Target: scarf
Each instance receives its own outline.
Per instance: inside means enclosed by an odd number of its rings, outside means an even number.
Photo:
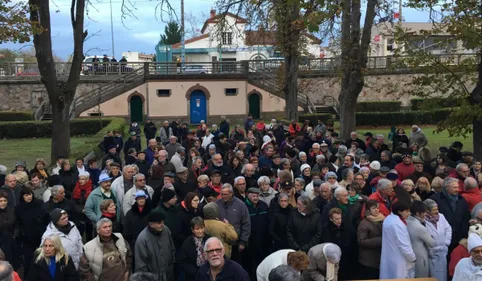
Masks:
[[[433,224],[436,229],[437,229],[437,224],[439,220],[439,214],[435,215],[437,216],[432,216],[428,214],[425,215],[425,220],[428,222]]]
[[[59,231],[67,235],[71,232],[70,231],[74,226],[75,225],[70,225],[70,221],[68,224],[64,226],[60,226],[56,225],[55,226]]]
[[[38,170],[38,171],[44,179],[47,179],[48,177],[46,172],[43,168],[42,170]]]
[[[49,267],[49,271],[50,275],[53,280],[55,279],[56,271],[56,263],[55,256],[51,256],[53,257],[50,257],[50,262],[48,266]]]
[[[448,199],[450,206],[455,213],[456,207],[456,206],[458,199],[458,194],[456,195],[452,195],[448,194],[445,188],[444,189],[443,187],[442,192]]]
[[[366,215],[367,220],[368,220],[373,223],[382,222],[385,218],[385,216],[381,213],[379,213],[376,217],[371,215],[367,216]]]
[[[353,204],[357,203],[360,197],[360,196],[361,195],[357,194],[354,196],[350,196],[348,197],[349,205],[353,205]]]
[[[112,220],[112,219],[116,217],[116,214],[109,213],[107,212],[102,212],[102,216],[103,216]]]
[[[194,236],[193,237],[194,241],[197,255],[196,258],[196,263],[198,267],[202,266],[206,261],[206,256],[204,255],[203,244],[203,240],[202,238],[198,238]]]

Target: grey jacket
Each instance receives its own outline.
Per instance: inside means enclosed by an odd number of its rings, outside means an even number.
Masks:
[[[174,280],[175,249],[170,230],[165,225],[160,235],[155,235],[148,229],[149,225],[138,235],[135,245],[135,272],[149,272],[157,276],[159,281],[167,281]]]
[[[174,144],[172,144],[170,143],[165,146],[165,150],[168,152],[168,158],[170,161],[172,157],[176,154],[177,150],[177,148],[181,146],[181,144],[177,142]]]
[[[410,145],[416,143],[420,146],[418,147],[425,147],[428,143],[428,141],[425,134],[420,129],[416,132],[411,134],[410,141]]]
[[[235,230],[238,235],[239,239],[238,243],[246,245],[248,243],[251,232],[251,223],[249,213],[246,204],[238,198],[234,197],[231,201],[225,203],[223,199],[218,199],[216,202],[219,208],[219,220],[223,220],[226,219],[230,224],[234,226]]]
[[[410,237],[412,248],[414,252],[416,257],[415,268],[415,276],[418,278],[429,277],[429,267],[428,248],[431,248],[435,246],[435,242],[424,225],[416,217],[410,216],[407,220],[407,226]]]
[[[327,261],[325,256],[323,252],[323,248],[329,243],[322,243],[310,248],[307,255],[310,263],[307,269],[303,271],[303,281],[326,281],[326,269]],[[338,280],[338,276],[339,262],[335,266],[335,275],[333,280],[336,281]]]
[[[162,125],[159,130],[160,133],[159,134],[161,141],[162,144],[165,144],[169,142],[169,138],[173,135],[173,132],[171,127],[169,127],[168,132]]]

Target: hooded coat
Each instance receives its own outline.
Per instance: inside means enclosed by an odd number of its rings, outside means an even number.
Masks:
[[[66,234],[58,230],[56,226],[52,222],[48,225],[46,230],[43,235],[41,243],[50,235],[57,235],[61,239],[62,245],[73,261],[76,269],[79,269],[80,257],[82,256],[83,250],[82,238],[75,224],[69,221],[70,227],[71,227],[70,231]]]
[[[223,243],[225,251],[225,256],[230,257],[231,255],[232,246],[238,239],[238,235],[232,225],[219,220],[218,217],[218,206],[214,203],[209,203],[203,207],[205,227],[205,231],[206,235],[213,237],[218,237]]]
[[[148,216],[152,209],[148,201],[146,201],[146,205],[140,210],[136,202],[127,213],[124,218],[123,225],[124,225],[123,230],[123,235],[124,239],[128,242],[130,247],[133,252],[135,243],[138,236],[142,231],[148,224]]]

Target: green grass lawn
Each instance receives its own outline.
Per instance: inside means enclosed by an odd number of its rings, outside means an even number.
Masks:
[[[462,137],[449,137],[448,131],[444,131],[440,133],[435,132],[436,126],[421,126],[420,127],[427,137],[428,141],[428,146],[434,154],[436,153],[439,147],[444,146],[449,147],[451,143],[457,140],[462,142],[464,145],[463,151],[473,151],[472,134],[471,134],[465,139]],[[383,134],[386,140],[390,131],[390,127],[365,128],[361,127],[356,131],[360,134],[364,134],[366,132],[370,132],[374,134]],[[403,128],[407,134],[408,137],[410,137],[411,131],[411,126],[403,126]]]
[[[29,169],[32,168],[37,158],[44,158],[48,164],[50,160],[50,154],[51,138],[37,138],[35,139],[16,139],[0,140],[0,164],[7,166],[9,172],[14,168],[16,161],[25,160]],[[75,151],[86,143],[91,138],[88,136],[81,137],[71,137],[71,150]]]

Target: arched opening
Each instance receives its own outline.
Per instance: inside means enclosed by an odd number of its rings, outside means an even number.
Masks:
[[[193,124],[200,124],[203,119],[206,123],[207,121],[207,113],[206,94],[201,90],[195,90],[191,92],[190,97],[190,123]]]
[[[143,102],[142,98],[138,95],[135,95],[130,98],[130,116],[131,122],[142,122],[143,120]]]
[[[252,115],[254,119],[260,119],[261,110],[259,109],[261,108],[260,103],[261,98],[259,93],[251,93],[248,98],[249,110],[249,114],[251,114]]]

